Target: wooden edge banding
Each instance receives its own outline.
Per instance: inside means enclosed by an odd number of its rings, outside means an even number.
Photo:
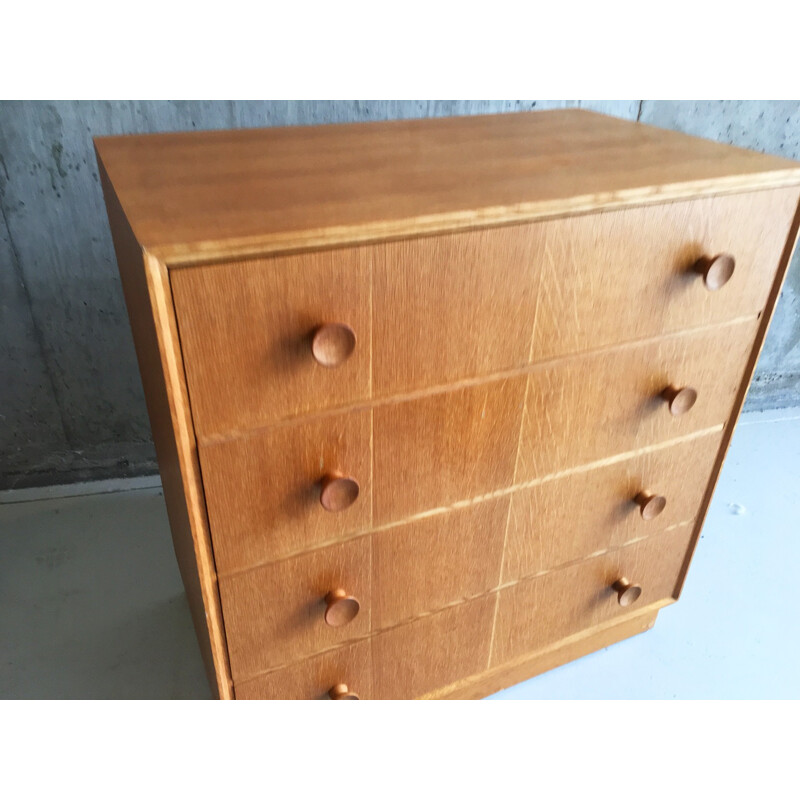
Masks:
[[[149,250],[170,269],[248,258],[280,255],[464,231],[473,229],[526,223],[645,205],[660,204],[702,197],[782,188],[800,184],[800,169],[789,168],[764,173],[746,174],[658,186],[649,186],[625,190],[512,205],[459,211],[394,220],[286,232],[235,239],[200,241],[188,245],[176,244],[153,247]]]
[[[418,699],[479,699],[558,667],[615,643],[651,629],[655,623],[659,610],[675,601],[665,600],[650,605],[634,614],[627,614],[623,620],[615,620],[607,624],[567,637],[548,647],[480,673],[424,695]]]
[[[147,280],[154,312],[162,361],[167,382],[167,391],[175,433],[184,491],[187,499],[193,540],[220,699],[233,699],[233,688],[215,566],[190,407],[168,274],[165,265],[146,251],[144,258]]]
[[[763,312],[748,362],[746,366],[733,408],[725,428],[720,448],[700,509],[695,529],[692,535],[685,560],[677,581],[673,597],[679,599],[708,511],[728,451],[735,426],[739,419],[763,344],[796,246],[800,229],[800,200],[787,238],[772,288]]]

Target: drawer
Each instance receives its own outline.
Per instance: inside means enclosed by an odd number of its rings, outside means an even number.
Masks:
[[[697,517],[721,443],[722,432],[704,435],[680,443],[659,448],[603,466],[571,473],[516,492],[512,494],[503,571],[503,582],[517,580],[637,539],[653,535],[676,524],[691,522]],[[660,512],[658,497],[665,498],[666,504]],[[648,505],[644,494],[651,497]]]
[[[512,484],[525,388],[524,377],[440,394],[365,411],[334,414],[317,419],[280,425],[248,436],[200,446],[199,451],[217,570],[223,574],[327,543],[378,525],[398,522],[414,514],[487,493]],[[327,476],[344,475],[357,481],[360,493],[351,505],[338,511],[325,510],[321,503],[321,481]]]
[[[312,654],[369,634],[371,629],[371,609],[370,538],[364,537],[349,542],[231,576],[219,578],[219,587],[232,675],[235,682]],[[360,606],[353,618],[353,604],[345,599],[330,608],[325,598],[339,589],[346,597],[355,597]]]
[[[753,315],[763,309],[798,200],[796,187],[648,206],[533,223],[234,263],[173,270],[171,282],[195,424],[199,439],[251,429],[289,417],[521,367],[527,363]],[[700,257],[731,253],[737,264],[731,280],[718,291],[708,291],[692,267]],[[315,360],[312,342],[321,325],[346,325],[354,334],[354,343],[334,338],[327,367]]]
[[[367,410],[278,426],[260,433],[198,447],[217,570],[222,575],[342,538],[352,533],[369,529],[371,521],[371,411]],[[350,477],[358,483],[358,495],[347,508],[340,503],[337,511],[327,510],[321,504],[322,480],[338,475]]]
[[[488,662],[497,595],[492,594],[444,610],[377,635],[372,639],[373,673],[373,687],[376,697],[383,699],[413,699],[439,688],[485,670]]]
[[[281,419],[368,397],[370,382],[371,301],[368,251],[356,248],[254,260],[245,262],[174,270],[170,277],[195,427],[199,438],[245,430]],[[355,346],[347,359],[334,368],[320,364],[313,357],[312,340],[321,325],[331,322],[347,325],[355,334]]]
[[[562,639],[656,602],[674,597],[677,581],[686,558],[692,533],[692,526],[683,526],[611,552],[519,583],[512,587],[500,591],[495,630],[491,666],[497,666],[541,649]],[[612,587],[621,577],[641,587],[641,596],[627,608],[620,605],[617,593]]]
[[[500,497],[442,514],[438,514],[377,532],[373,536],[373,629],[379,630],[494,589],[499,583],[504,538],[508,515],[509,497]]]
[[[313,700],[332,699],[331,690],[344,685],[350,693],[357,695],[357,699],[369,699],[373,698],[372,683],[372,645],[370,639],[337,648],[306,660],[235,685],[235,695],[237,699],[294,700]]]
[[[759,320],[753,319],[704,331],[678,335],[600,353],[577,356],[533,369],[529,376],[515,482],[521,483],[576,466],[674,439],[725,423],[729,419],[753,344]],[[694,406],[678,416],[672,414],[661,392],[669,386],[694,388],[698,397]]]

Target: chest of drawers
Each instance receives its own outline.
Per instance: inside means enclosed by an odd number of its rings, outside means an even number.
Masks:
[[[791,162],[591,113],[575,110],[402,122],[103,138],[95,140],[104,193],[155,439],[175,548],[212,686],[220,698],[477,698],[648,628],[661,608],[677,600],[799,230],[800,167]]]

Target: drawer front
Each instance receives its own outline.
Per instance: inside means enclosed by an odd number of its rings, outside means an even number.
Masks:
[[[371,607],[370,538],[365,537],[292,559],[281,561],[236,575],[220,578],[219,589],[226,631],[232,675],[235,682],[353,639],[369,635],[371,628]],[[338,589],[361,604],[358,613],[350,621],[335,627],[326,623],[327,597]],[[346,606],[339,606],[343,613],[348,610]]]
[[[373,686],[376,697],[383,699],[413,699],[474,674],[484,671],[487,667],[497,595],[491,594],[445,610],[377,635],[372,641],[373,651]]]
[[[281,419],[355,401],[369,396],[371,327],[369,253],[356,248],[256,260],[239,263],[172,270],[171,282],[194,421],[199,438],[249,429]],[[346,324],[355,334],[355,347],[349,357],[336,367],[324,366],[313,357],[312,340],[319,326],[330,323]]]
[[[510,486],[513,478],[526,378],[522,377],[359,412],[351,412],[277,426],[258,434],[200,446],[199,451],[218,572],[224,574],[322,545],[375,526],[400,521],[415,514]],[[359,484],[359,494],[350,506],[337,512],[324,509],[320,499],[323,478],[339,474],[353,478]]]
[[[656,602],[673,597],[680,572],[687,555],[692,532],[691,526],[683,526],[601,556],[521,582],[500,592],[491,665],[497,666],[548,646],[562,639]],[[620,577],[641,586],[642,592],[638,600],[626,608],[619,604],[617,592],[611,587]]]
[[[504,496],[447,513],[435,515],[377,532],[373,536],[373,629],[382,629],[494,589],[499,583],[504,536],[508,516],[509,498]]]
[[[199,438],[252,429],[292,416],[502,371],[545,359],[753,315],[763,310],[797,202],[797,188],[707,198],[519,225],[221,265],[173,270],[171,281],[195,423]],[[343,323],[354,332],[355,346],[334,368],[317,363],[311,341],[321,325]],[[733,254],[737,264],[731,280],[717,291],[708,291],[692,267],[698,259],[722,252]]]
[[[237,699],[296,700],[315,700],[332,699],[331,690],[342,684],[360,699],[372,699],[372,646],[369,639],[344,646],[258,677],[252,680],[236,684],[235,695]]]
[[[638,455],[607,465],[562,476],[512,494],[502,582],[512,581],[542,572],[633,540],[653,535],[680,523],[690,523],[697,517],[721,443],[722,432],[705,435]],[[666,500],[666,506],[658,514],[659,496]]]
[[[261,433],[199,447],[209,521],[218,573],[224,574],[337,540],[352,533],[369,529],[371,521],[371,410],[278,426]],[[328,511],[321,503],[321,488],[326,476],[349,476],[359,484],[358,496],[348,507]]]
[[[532,370],[529,377],[516,478],[516,482],[524,482],[563,470],[680,437],[725,423],[729,419],[754,340],[759,320],[754,319],[709,330],[665,338],[656,341],[589,355],[582,355]],[[696,404],[678,417],[672,414],[661,392],[670,386],[693,388],[697,393]]]

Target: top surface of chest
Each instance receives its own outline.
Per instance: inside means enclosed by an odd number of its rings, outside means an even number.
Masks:
[[[790,161],[581,110],[568,110],[469,117],[318,126],[108,137],[95,140],[98,153],[139,243],[170,266],[246,255],[261,254],[522,221],[642,203],[795,184],[800,180],[800,167]]]

